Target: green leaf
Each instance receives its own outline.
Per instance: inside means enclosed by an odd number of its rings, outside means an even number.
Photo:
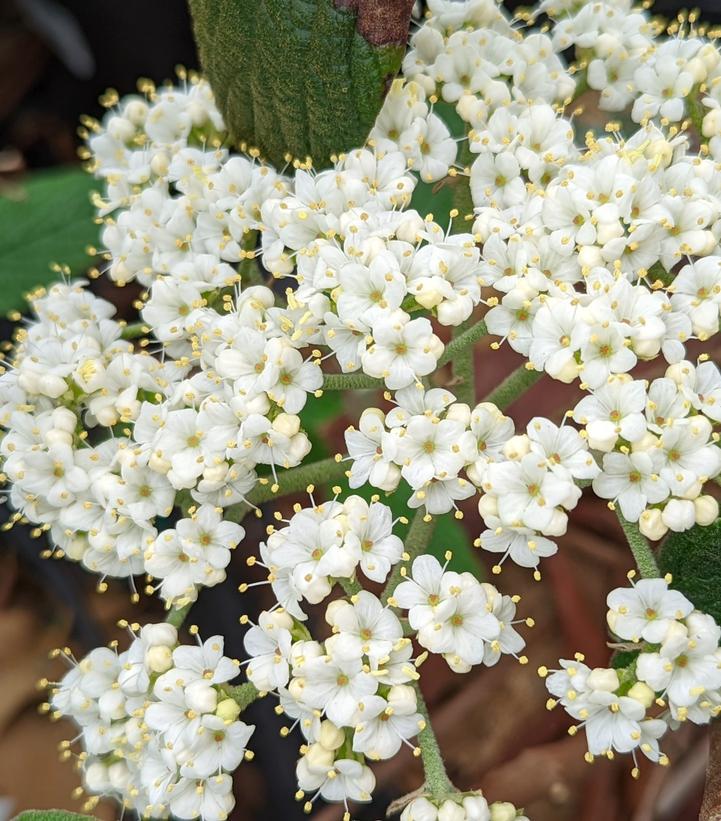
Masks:
[[[302,160],[311,156],[317,169],[328,165],[331,155],[363,145],[381,106],[391,78],[398,72],[404,51],[413,0],[364,0],[358,13],[358,0],[190,0],[195,34],[204,70],[233,139],[259,149],[262,157],[282,168],[287,153]]]
[[[23,294],[59,276],[49,269],[52,263],[67,264],[74,273],[82,273],[89,265],[90,261],[85,249],[88,245],[98,243],[98,227],[93,221],[95,210],[90,201],[90,193],[96,184],[91,176],[78,168],[69,168],[32,174],[21,186],[18,197],[10,199],[0,197],[0,224],[3,228],[0,238],[0,280],[4,286],[0,290],[0,314],[23,305]]]
[[[671,573],[673,577],[672,587],[683,592],[696,608],[713,616],[717,623],[721,624],[721,520],[717,520],[714,524],[705,527],[697,525],[687,531],[680,533],[672,533],[663,544],[659,558],[659,563],[662,574]]]
[[[33,810],[23,811],[11,821],[95,821],[95,817],[62,810],[49,809],[51,810]]]

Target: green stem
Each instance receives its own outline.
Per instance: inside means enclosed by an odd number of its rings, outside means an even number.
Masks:
[[[405,539],[405,552],[408,557],[404,563],[399,562],[394,568],[381,595],[382,602],[386,604],[403,577],[401,570],[415,558],[425,552],[430,543],[436,525],[437,519],[433,518],[425,522],[423,508],[416,512]]]
[[[616,509],[617,516],[625,535],[639,571],[642,577],[647,578],[654,578],[660,576],[660,572],[652,549],[647,540],[640,531],[638,525],[627,520],[623,516],[619,509]]]
[[[132,323],[124,326],[121,332],[121,338],[125,340],[131,340],[145,336],[150,333],[150,329],[143,323]]]
[[[242,287],[250,286],[265,285],[265,281],[255,256],[250,256],[241,260],[238,266],[238,272],[241,277],[241,283]],[[257,243],[257,231],[250,231],[243,236],[242,248],[246,251],[254,251]]]
[[[227,695],[234,700],[240,706],[241,710],[245,710],[248,706],[260,697],[260,693],[252,683],[247,682],[243,684],[234,686],[228,684],[223,688]]]
[[[505,409],[519,398],[522,394],[539,380],[543,375],[542,371],[529,370],[523,365],[516,369],[505,379],[486,397],[484,401],[493,403],[501,410]]]
[[[356,578],[339,578],[335,581],[339,583],[347,596],[351,597],[359,593],[363,588]]]
[[[324,374],[323,390],[336,391],[374,389],[382,389],[384,386],[384,380],[368,376],[361,372],[353,372],[355,373],[337,374]]]
[[[332,457],[289,469],[278,474],[278,487],[274,493],[273,484],[270,480],[265,484],[258,484],[248,495],[248,502],[258,505],[278,497],[305,490],[310,485],[322,486],[334,481],[338,481],[344,478],[346,470],[345,464]]]
[[[459,401],[468,404],[472,409],[475,405],[475,378],[474,345],[469,345],[453,359],[452,365],[454,378],[454,392]],[[472,325],[470,320],[458,327],[455,332],[455,338],[462,336]]]
[[[417,709],[424,720],[426,726],[418,734],[418,744],[420,748],[425,778],[425,785],[432,798],[437,799],[445,798],[456,790],[447,773],[441,751],[436,737],[431,725],[428,709],[417,681],[413,683],[417,696]]]
[[[194,603],[190,603],[181,608],[170,611],[165,621],[178,629],[181,627],[191,608]]]
[[[444,352],[438,363],[439,367],[455,359],[460,353],[483,337],[487,335],[488,331],[483,320],[480,320],[454,338],[445,348]]]

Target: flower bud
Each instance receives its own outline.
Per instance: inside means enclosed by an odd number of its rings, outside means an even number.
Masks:
[[[591,689],[609,692],[614,692],[620,685],[617,673],[613,668],[594,668],[589,674],[586,681],[587,686]]]
[[[298,432],[298,434],[292,437],[289,450],[291,456],[295,463],[300,464],[305,457],[310,452],[311,444],[305,433]]]
[[[339,728],[329,720],[324,720],[321,724],[318,742],[325,750],[334,751],[341,747],[345,740],[345,732]]]
[[[314,743],[309,746],[304,757],[309,768],[313,771],[324,773],[333,768],[334,760],[334,751],[326,748],[319,743]]]
[[[556,367],[547,367],[547,372],[556,380],[568,384],[574,381],[579,375],[581,371],[581,366],[576,362],[574,358],[570,357],[561,365]]]
[[[612,451],[618,439],[618,435],[613,424],[609,421],[605,420],[590,421],[586,426],[586,430],[588,437],[587,441],[590,448],[604,452],[608,452]]]
[[[695,85],[704,83],[708,76],[708,69],[703,60],[697,56],[687,62],[684,67],[684,72],[690,74],[693,79]],[[705,132],[703,136],[707,136]]]
[[[83,773],[83,780],[88,790],[94,793],[102,793],[108,790],[111,786],[108,773],[108,768],[101,761],[95,760],[86,767]]]
[[[271,631],[284,629],[290,631],[293,627],[293,618],[285,611],[275,610],[277,611],[264,611],[259,618],[259,623],[262,628],[267,631]]]
[[[142,639],[150,646],[175,646],[178,641],[177,629],[172,625],[165,622],[154,624],[148,624],[142,627],[140,634]]]
[[[438,811],[435,805],[431,803],[428,799],[422,797],[413,800],[406,806],[401,815],[401,821],[437,821],[438,817]]]
[[[693,502],[694,506],[696,523],[703,526],[708,526],[714,523],[719,516],[719,505],[716,499],[709,495],[700,495]]]
[[[339,614],[346,611],[349,607],[353,607],[344,599],[337,599],[330,602],[326,608],[325,619],[328,624],[332,626],[335,624]]]
[[[563,535],[567,532],[568,519],[567,514],[558,507],[553,512],[550,520],[543,530],[544,535],[552,537],[558,537]],[[574,486],[570,486],[569,493],[576,494],[573,498],[573,503],[568,504],[569,508],[574,507],[581,491]],[[565,504],[565,499],[562,503]]]
[[[167,175],[169,167],[169,160],[166,152],[157,150],[151,159],[150,164],[151,169],[154,174],[159,177],[164,177]]]
[[[604,261],[601,253],[601,249],[597,246],[593,245],[591,246],[584,246],[579,249],[578,257],[578,261],[582,268],[592,268],[604,265]]]
[[[186,703],[190,709],[198,713],[207,713],[214,712],[217,706],[217,692],[213,686],[209,684],[203,678],[189,683],[186,687],[184,692]]]
[[[632,349],[640,359],[650,360],[657,356],[661,348],[661,339],[634,339],[632,342]]]
[[[110,783],[115,790],[122,793],[127,791],[130,785],[131,776],[130,771],[125,761],[117,761],[109,765],[108,770],[108,775]]]
[[[644,682],[637,681],[630,689],[627,694],[627,696],[639,702],[647,709],[654,703],[655,697],[654,691]]]
[[[459,804],[452,800],[448,799],[440,805],[438,812],[438,821],[465,821],[466,816],[463,807]]]
[[[658,541],[667,533],[668,529],[667,525],[663,522],[661,510],[654,508],[644,510],[641,515],[638,522],[640,532],[647,538],[652,541]]]
[[[128,119],[117,115],[111,117],[107,122],[106,128],[108,135],[119,142],[126,143],[132,139],[135,135],[136,130],[134,124]]]
[[[490,517],[497,517],[498,513],[498,498],[495,494],[487,493],[480,497],[478,504],[479,513],[484,520]]]
[[[658,445],[658,437],[648,431],[640,439],[632,443],[632,452],[642,452],[649,451]]]
[[[393,685],[390,689],[386,699],[395,712],[401,715],[409,715],[415,712],[417,707],[417,699],[415,691],[410,685]]]
[[[145,654],[145,664],[147,669],[155,673],[162,673],[167,671],[173,666],[172,653],[170,647],[158,645],[148,648]]]
[[[215,715],[224,721],[229,722],[235,721],[240,714],[241,708],[233,698],[225,698],[218,703],[215,711]]]
[[[77,425],[77,416],[70,409],[63,407],[56,407],[51,414],[51,420],[53,428],[64,431],[71,434],[74,433]]]
[[[490,821],[514,821],[517,816],[517,811],[514,805],[509,802],[495,802],[490,805]]]
[[[45,441],[48,446],[59,445],[72,446],[73,442],[73,437],[71,433],[53,428],[47,431],[44,436]]]
[[[403,218],[398,225],[396,229],[396,237],[400,240],[414,244],[418,243],[419,234],[425,230],[424,221],[417,211],[408,211],[403,213]]]
[[[295,701],[302,702],[305,692],[304,684],[302,680],[298,678],[292,678],[288,686],[288,690],[291,696]]]
[[[456,421],[462,424],[466,428],[470,426],[471,412],[469,405],[459,402],[455,402],[449,406],[446,412],[446,419]]]
[[[447,299],[438,304],[437,311],[438,322],[443,325],[457,327],[469,318],[473,310],[473,303],[469,297],[461,298]]]
[[[689,361],[682,361],[669,366],[666,370],[665,377],[672,379],[677,385],[682,386],[686,384],[694,378],[695,374],[695,367]]]
[[[441,339],[434,334],[430,336],[428,344],[428,349],[430,354],[437,360],[442,356],[444,351],[445,347]]]
[[[662,512],[662,521],[669,529],[675,532],[682,532],[690,529],[695,523],[695,509],[694,504],[691,500],[671,499],[666,504]]]
[[[280,413],[274,420],[272,424],[273,428],[280,433],[290,438],[294,437],[300,431],[300,418],[294,414]]]
[[[504,445],[503,452],[507,459],[514,461],[519,461],[530,452],[530,440],[526,433],[512,436]]]
[[[74,561],[80,561],[89,547],[87,538],[81,535],[76,534],[63,545],[64,552],[66,557]]]
[[[465,815],[466,821],[488,821],[489,817],[489,808],[486,799],[481,795],[468,796],[463,799],[462,805],[465,811]]]
[[[148,106],[142,99],[132,99],[126,104],[123,112],[125,117],[135,125],[140,126],[144,124],[148,113]]]

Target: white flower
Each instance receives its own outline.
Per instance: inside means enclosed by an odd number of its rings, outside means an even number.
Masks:
[[[429,320],[425,318],[411,319],[405,312],[398,310],[378,320],[373,329],[374,342],[364,353],[362,359],[363,369],[368,375],[384,379],[388,389],[398,389],[410,385],[434,370],[443,351],[443,345],[433,332]]]
[[[227,722],[216,715],[209,714],[202,717],[197,737],[187,751],[179,754],[182,763],[180,772],[183,777],[196,778],[209,778],[223,770],[231,772],[237,768],[243,759],[248,742],[255,728],[240,721]]]
[[[258,618],[258,624],[251,627],[244,637],[244,646],[251,658],[247,668],[248,679],[261,691],[272,691],[287,685],[290,675],[290,659],[293,640],[290,631],[293,621],[286,613],[279,614],[262,611]]]
[[[376,667],[386,658],[403,634],[402,626],[396,615],[388,607],[384,607],[380,600],[370,592],[363,590],[353,596],[351,603],[344,600],[338,600],[330,605],[326,612],[326,621],[333,627],[334,635],[326,641],[326,646],[334,657],[346,656],[353,658],[368,656],[371,666]]]
[[[365,576],[374,581],[384,582],[392,566],[400,560],[403,552],[403,544],[400,538],[392,533],[393,522],[391,508],[378,502],[367,503],[361,496],[350,496],[344,500],[343,505],[347,518],[348,528],[345,539],[346,543],[359,559],[359,566]]]
[[[310,659],[303,664],[301,681],[304,701],[310,706],[323,711],[329,720],[339,727],[352,726],[360,704],[364,698],[376,693],[378,685],[374,676],[364,671],[361,657],[351,657],[327,655]]]
[[[574,409],[573,416],[575,421],[585,426],[590,447],[604,451],[610,451],[614,447],[619,437],[633,443],[641,439],[646,431],[646,424],[643,414],[646,404],[646,387],[643,381],[631,379],[624,375],[613,377],[605,384],[580,400]]]
[[[657,451],[653,449],[649,451],[642,451],[627,453],[608,453],[604,455],[602,471],[593,481],[594,492],[602,498],[613,500],[619,506],[624,517],[630,521],[637,521],[647,506],[663,501],[669,494],[668,486],[658,474],[661,462]]]
[[[664,639],[671,623],[683,619],[692,612],[693,606],[681,592],[668,589],[668,581],[660,579],[642,579],[636,582],[632,588],[617,588],[609,593],[607,600],[608,611],[607,619],[610,629],[621,638],[637,642],[643,639],[651,643],[661,643]]]
[[[414,690],[406,685],[400,685],[389,690],[388,700],[379,696],[368,696],[361,703],[359,711],[360,722],[356,725],[353,740],[353,751],[365,753],[372,760],[392,758],[407,740],[415,736],[426,725],[417,710]],[[411,697],[399,697],[407,691]]]

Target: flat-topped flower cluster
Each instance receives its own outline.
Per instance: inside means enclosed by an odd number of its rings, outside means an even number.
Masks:
[[[629,644],[627,648],[622,645],[616,667],[589,669],[580,653],[574,660],[560,660],[561,668],[547,676],[546,686],[553,697],[548,703],[549,709],[559,703],[579,724],[571,727],[572,733],[584,727],[588,743],[588,757],[632,752],[634,762],[634,775],[638,775],[637,750],[652,761],[668,765],[668,758],[660,749],[660,740],[668,729],[675,730],[686,720],[704,725],[721,712],[721,629],[710,615],[699,612],[682,593],[669,588],[671,578],[640,579],[630,588],[617,588],[608,595],[608,625],[612,634]],[[543,667],[540,672],[545,676],[549,672]]]
[[[95,650],[69,673],[53,695],[54,709],[81,723],[86,787],[155,817],[225,819],[233,804],[230,774],[244,756],[251,729],[237,718],[246,695],[271,694],[304,736],[297,772],[300,799],[348,802],[370,800],[375,780],[368,762],[391,757],[430,733],[417,682],[427,653],[437,653],[459,674],[511,655],[525,663],[514,598],[427,552],[433,521],[473,499],[484,523],[475,544],[496,555],[495,574],[508,559],[539,574],[540,559],[552,556],[586,485],[650,540],[718,521],[718,505],[707,484],[721,474],[721,372],[709,356],[689,347],[718,335],[721,310],[721,60],[714,42],[682,25],[662,39],[658,26],[624,0],[541,2],[523,30],[492,0],[429,0],[427,21],[418,28],[366,145],[339,155],[325,171],[291,157],[281,170],[265,164],[256,149],[233,150],[208,84],[198,77],[110,102],[102,124],[88,119],[87,160],[103,188],[94,201],[103,226],[104,271],[116,284],[138,283],[140,325],[128,325],[81,280],[59,283],[30,295],[31,317],[18,332],[10,366],[0,377],[0,453],[16,518],[47,532],[54,550],[105,578],[142,576],[170,611],[188,607],[204,588],[224,581],[232,550],[245,540],[242,516],[277,494],[346,479],[351,490],[280,516],[248,563],[260,567],[276,602],[246,632],[248,688],[240,698],[218,636],[198,649],[178,645],[174,627],[147,624],[126,652]],[[610,630],[637,654],[627,666],[590,671],[579,658],[548,678],[549,689],[587,730],[590,754],[637,750],[660,762],[659,737],[685,717],[702,723],[718,711],[718,627],[658,578],[610,595]],[[311,441],[300,416],[324,390],[381,389],[345,433],[346,452],[312,472]],[[427,794],[407,803],[403,821],[509,820],[518,812],[474,793],[438,792],[427,772]],[[557,419],[536,416],[521,430],[504,411],[535,374],[578,385],[584,396]],[[490,334],[525,358],[525,369],[480,403],[473,387],[472,345]],[[604,135],[578,133],[575,99],[586,85],[599,90],[602,110],[620,111],[632,103],[632,134],[612,122]],[[430,183],[453,188],[455,206],[446,220],[419,213],[417,204]],[[403,542],[400,517],[372,489],[388,495],[405,486],[415,518]],[[322,603],[330,636],[310,635],[309,608]]]

